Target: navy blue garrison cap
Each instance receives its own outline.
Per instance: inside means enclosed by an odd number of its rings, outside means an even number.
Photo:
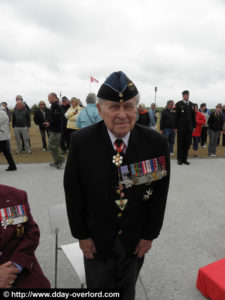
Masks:
[[[118,102],[122,102],[130,99],[134,97],[138,94],[138,91],[136,87],[132,81],[128,78],[126,74],[121,71],[117,72],[115,72],[110,75],[101,86],[98,92],[97,97],[107,100]]]

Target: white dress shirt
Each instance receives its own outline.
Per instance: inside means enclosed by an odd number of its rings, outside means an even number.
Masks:
[[[110,138],[113,146],[114,150],[117,150],[114,143],[117,139],[121,139],[124,143],[126,146],[126,147],[123,152],[126,152],[126,148],[127,150],[130,134],[130,130],[124,137],[120,138],[117,137],[107,128],[109,135]]]

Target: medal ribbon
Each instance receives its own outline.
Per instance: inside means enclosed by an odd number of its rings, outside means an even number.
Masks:
[[[116,151],[119,153],[121,153],[126,147],[125,143],[123,141],[119,146],[116,141],[118,141],[117,139],[114,143],[115,147],[116,147]]]

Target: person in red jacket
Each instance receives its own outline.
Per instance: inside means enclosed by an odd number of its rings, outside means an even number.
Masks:
[[[206,119],[204,115],[198,110],[198,105],[194,103],[195,109],[196,127],[192,134],[193,139],[193,143],[194,157],[197,157],[198,155],[198,143],[199,145],[202,129],[202,125],[205,125],[206,123]]]
[[[26,192],[12,187],[0,184],[0,265],[0,288],[50,288],[50,284],[48,280],[44,275],[34,253],[39,243],[40,231],[31,214]]]

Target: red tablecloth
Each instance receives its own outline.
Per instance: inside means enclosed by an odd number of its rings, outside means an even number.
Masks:
[[[210,298],[212,300],[225,300],[225,258],[220,260],[206,266],[199,269],[197,281],[196,285],[197,287],[200,291],[206,298]]]

